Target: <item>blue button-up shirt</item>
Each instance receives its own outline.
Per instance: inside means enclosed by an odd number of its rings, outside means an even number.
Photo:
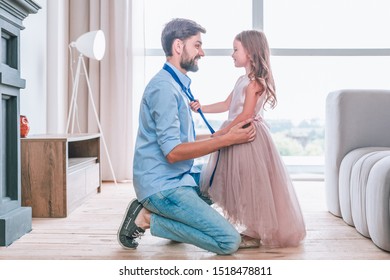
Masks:
[[[139,125],[135,149],[133,168],[133,183],[138,200],[142,200],[153,194],[165,190],[182,186],[195,186],[197,185],[191,173],[200,172],[193,165],[194,161],[190,160],[180,161],[172,164],[167,161],[166,156],[178,145],[185,142],[191,142],[195,141],[194,126],[188,99],[179,85],[166,70],[162,69],[153,77],[146,87],[141,101],[139,119]],[[178,76],[183,85],[188,88],[191,82],[190,78],[176,69],[173,65],[169,64]]]

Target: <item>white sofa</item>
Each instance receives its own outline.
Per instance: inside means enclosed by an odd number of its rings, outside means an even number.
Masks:
[[[325,154],[325,186],[328,211],[341,218],[348,224],[355,227],[358,232],[367,237],[372,239],[375,245],[384,250],[390,251],[390,90],[342,90],[329,93],[326,102]]]

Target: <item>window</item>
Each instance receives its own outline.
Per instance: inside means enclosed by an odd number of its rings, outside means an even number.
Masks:
[[[204,103],[211,103],[226,98],[231,91],[237,78],[244,73],[244,69],[235,69],[231,56],[234,36],[243,30],[252,28],[252,0],[199,0],[195,2],[182,0],[166,0],[162,1],[156,0],[133,1],[133,16],[138,19],[133,24],[137,38],[133,39],[137,47],[133,50],[135,54],[135,67],[137,71],[135,80],[135,91],[137,95],[134,99],[134,119],[138,122],[138,107],[144,87],[150,79],[163,65],[165,61],[165,56],[161,48],[161,32],[165,24],[173,18],[188,18],[196,21],[207,29],[206,34],[202,34],[203,47],[207,55],[199,61],[199,72],[188,74],[192,80],[191,89],[195,97]],[[227,114],[214,114],[207,117],[216,129],[222,122],[226,118]],[[196,113],[194,117],[198,133],[203,133],[203,121]],[[144,26],[144,32],[139,34],[139,26]],[[144,44],[144,49],[140,49],[140,41]],[[138,124],[133,126],[137,128]],[[138,72],[142,72],[143,76]]]
[[[390,68],[390,36],[386,36],[390,25],[390,3],[385,0],[366,1],[362,0],[319,0],[315,1],[305,0],[262,0],[263,13],[260,25],[267,35],[272,53],[272,64],[278,95],[278,106],[267,115],[269,119],[282,125],[274,125],[274,138],[279,149],[284,156],[302,156],[306,159],[317,159],[316,164],[323,164],[324,142],[325,105],[327,94],[332,91],[347,88],[389,88],[390,82],[388,75]],[[305,170],[319,171],[318,166],[313,166]],[[291,167],[302,165],[295,161]]]
[[[231,57],[233,37],[243,30],[255,28],[265,30],[272,53],[271,61],[277,89],[278,105],[274,110],[267,110],[264,115],[270,125],[270,129],[277,146],[292,172],[296,168],[296,172],[322,172],[324,144],[325,103],[327,94],[332,91],[345,88],[390,88],[390,37],[387,32],[390,25],[390,1],[384,0],[293,0],[212,0],[187,1],[179,0],[145,0],[143,6],[143,21],[137,26],[144,26],[144,71],[143,83],[137,90],[141,96],[145,84],[163,65],[165,58],[161,49],[160,38],[163,25],[171,19],[177,17],[191,18],[205,27],[208,32],[202,36],[206,56],[199,61],[199,72],[189,74],[193,81],[192,92],[204,104],[222,100],[230,93],[237,78],[244,73],[242,69],[235,69]],[[226,114],[211,114],[206,115],[215,128],[226,118]],[[201,119],[195,114],[195,120],[199,131],[205,128]],[[305,166],[304,159],[316,159],[310,162]],[[134,101],[138,111],[139,101]]]
[[[386,0],[318,0],[314,1],[308,0],[263,0],[264,4],[264,15],[263,20],[265,33],[267,31],[267,36],[272,43],[272,48],[287,48],[291,49],[308,48],[331,49],[344,48],[349,49],[386,48],[390,48],[390,36],[387,35],[390,24],[390,3]]]

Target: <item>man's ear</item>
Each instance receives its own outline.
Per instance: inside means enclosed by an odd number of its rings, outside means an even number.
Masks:
[[[183,41],[179,39],[175,39],[173,42],[173,49],[176,54],[181,55],[184,47],[184,45]]]

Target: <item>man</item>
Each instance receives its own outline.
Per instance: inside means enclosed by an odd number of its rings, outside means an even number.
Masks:
[[[207,32],[204,28],[191,20],[183,19],[174,19],[167,24],[162,32],[162,46],[166,56],[166,64],[151,80],[145,90],[141,103],[139,119],[139,127],[134,156],[134,186],[137,198],[130,203],[118,232],[118,240],[122,247],[129,249],[137,249],[138,243],[135,239],[141,236],[149,227],[152,235],[180,242],[189,243],[218,254],[231,254],[238,249],[241,239],[240,235],[234,227],[220,214],[207,203],[207,199],[200,194],[199,185],[199,171],[193,164],[193,159],[203,156],[227,146],[253,141],[256,131],[250,120],[243,122],[232,128],[230,132],[222,136],[195,141],[195,133],[193,121],[187,95],[191,80],[186,74],[189,70],[194,72],[198,70],[198,61],[203,55],[201,33]]]

